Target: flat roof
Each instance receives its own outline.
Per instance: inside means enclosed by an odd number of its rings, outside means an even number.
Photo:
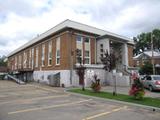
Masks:
[[[132,39],[128,38],[124,36],[123,36],[110,32],[104,30],[91,26],[80,23],[79,23],[68,19],[60,23],[54,27],[45,32],[41,34],[35,38],[29,41],[28,42],[17,49],[11,52],[8,56],[9,57],[26,48],[41,40],[54,33],[56,33],[56,32],[65,28],[71,28],[86,32],[96,34],[102,36],[106,35],[113,36],[117,38],[118,38],[128,41],[129,44],[131,42],[132,44]]]

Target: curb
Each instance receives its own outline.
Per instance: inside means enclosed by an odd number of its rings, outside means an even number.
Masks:
[[[131,106],[134,107],[139,107],[144,109],[144,108],[154,112],[155,111],[156,112],[160,112],[160,108],[149,106],[139,104],[126,102],[122,101],[115,100],[113,99],[103,98],[91,96],[87,95],[81,94],[70,92],[67,90],[64,91],[64,92],[72,94],[72,95],[84,97],[91,98],[99,100],[107,101],[115,103],[118,103]]]

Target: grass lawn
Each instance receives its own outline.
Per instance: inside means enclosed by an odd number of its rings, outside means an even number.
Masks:
[[[98,93],[96,93],[91,90],[85,89],[87,90],[83,91],[80,89],[72,89],[68,91],[81,94],[92,96],[104,98],[117,100],[127,102],[139,104],[144,105],[156,107],[160,108],[160,99],[156,98],[145,97],[141,100],[137,100],[135,99],[131,96],[122,94],[118,94],[117,96],[113,96],[112,93],[106,92],[102,92],[102,91]]]

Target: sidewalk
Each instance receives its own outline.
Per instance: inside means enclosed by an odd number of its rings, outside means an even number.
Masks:
[[[149,90],[145,90],[146,94],[145,95],[146,97],[159,98],[160,100],[160,91],[156,92],[150,92]],[[119,87],[118,85],[117,89],[117,93],[124,94],[128,95],[130,88],[131,87]],[[105,86],[104,88],[103,86],[101,90],[107,92],[111,92],[112,93],[114,89],[114,86]]]

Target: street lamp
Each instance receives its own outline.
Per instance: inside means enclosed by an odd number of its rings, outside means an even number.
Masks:
[[[154,60],[154,56],[153,43],[153,38],[154,36],[152,32],[151,33],[151,45],[152,57],[152,64],[153,68],[152,66],[153,70],[153,74],[155,75],[155,71]]]

